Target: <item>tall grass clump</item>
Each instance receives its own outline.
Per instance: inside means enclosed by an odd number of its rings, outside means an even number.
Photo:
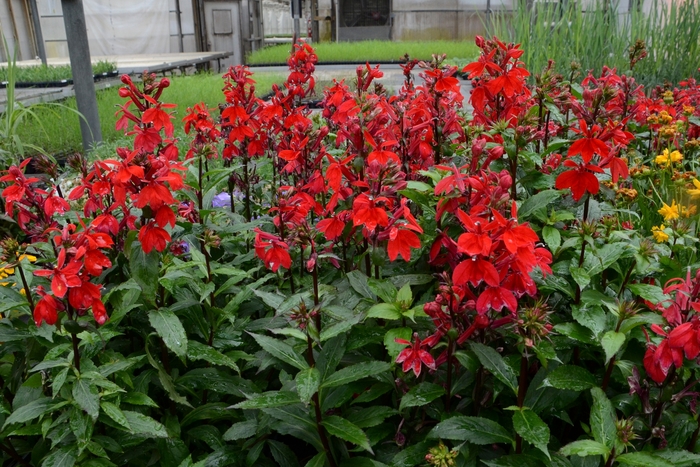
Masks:
[[[676,83],[680,80],[698,76],[698,67],[700,63],[700,4],[699,0],[674,1],[669,4],[659,0],[652,0],[648,5],[622,12],[617,3],[601,2],[584,11],[579,2],[556,3],[536,2],[529,7],[521,2],[514,12],[499,12],[494,15],[488,30],[491,35],[507,41],[521,43],[524,54],[522,59],[531,70],[542,70],[550,59],[554,61],[558,71],[567,75],[573,62],[578,63],[584,72],[591,70],[598,75],[604,65],[625,72],[629,70],[629,48],[638,40],[645,41],[649,58],[638,63],[632,73],[639,82],[646,85],[662,84],[666,82]]]

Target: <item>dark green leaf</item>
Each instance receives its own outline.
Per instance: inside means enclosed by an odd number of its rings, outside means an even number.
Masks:
[[[570,267],[570,273],[575,282],[579,285],[580,289],[584,289],[590,283],[591,279],[587,271],[583,268],[575,267]]]
[[[660,303],[669,299],[668,295],[664,294],[662,288],[658,286],[649,284],[644,284],[639,283],[635,284],[630,284],[626,287],[634,294],[637,295],[645,300],[647,300],[654,304]]]
[[[17,330],[6,325],[0,323],[0,342],[9,342],[27,339],[27,338],[31,336],[28,332],[24,331]]]
[[[509,444],[513,442],[511,434],[503,427],[499,424],[489,419],[478,417],[456,416],[438,423],[431,431],[428,435],[429,438],[439,438],[460,441],[466,441],[480,445],[505,443],[503,444]]]
[[[263,335],[249,333],[264,350],[276,358],[301,370],[307,369],[309,366],[305,359],[288,344],[279,340]]]
[[[299,467],[299,463],[297,458],[293,451],[285,444],[281,442],[273,440],[268,440],[268,446],[270,447],[270,451],[276,463],[280,467]]]
[[[142,290],[142,295],[148,303],[154,304],[156,294],[159,284],[159,266],[160,262],[159,253],[153,249],[149,254],[144,253],[140,243],[135,241],[131,245],[129,258],[129,262],[131,269],[131,275]]]
[[[179,318],[173,312],[166,308],[160,308],[149,313],[149,320],[152,326],[168,348],[174,352],[178,357],[183,358],[187,355],[187,350],[188,342],[185,330]]]
[[[288,391],[270,391],[260,394],[255,394],[249,399],[233,406],[233,408],[240,409],[255,409],[280,407],[293,404],[298,403],[300,398],[297,393]]]
[[[305,464],[305,467],[325,467],[326,463],[326,457],[325,452],[321,452],[315,456]]]
[[[386,303],[391,303],[395,301],[397,292],[396,288],[390,281],[386,280],[377,280],[369,277],[368,281],[368,285],[371,291],[384,301]]]
[[[127,419],[119,407],[114,404],[110,402],[105,401],[101,401],[100,406],[105,414],[128,431],[131,431],[131,428],[129,424]]]
[[[369,452],[373,454],[367,435],[358,427],[347,420],[335,415],[323,417],[323,425],[330,434],[339,438],[345,441],[350,442],[361,447]]]
[[[367,428],[381,424],[386,418],[397,413],[395,409],[389,407],[379,406],[372,406],[350,414],[346,416],[347,420],[355,424],[361,428]]]
[[[43,397],[32,401],[16,409],[5,421],[3,427],[17,423],[23,423],[29,421],[55,409],[60,406],[67,404],[65,403],[57,403],[50,398]]]
[[[528,198],[522,203],[518,209],[518,219],[522,221],[527,219],[537,211],[542,209],[546,210],[549,205],[554,201],[561,198],[561,193],[557,190],[544,190]]]
[[[309,368],[299,372],[295,378],[298,396],[304,404],[309,404],[314,394],[318,391],[321,381],[321,375],[318,369],[314,368]]]
[[[255,435],[257,430],[258,424],[256,420],[253,419],[242,422],[234,423],[223,435],[223,440],[230,441],[235,441],[235,440],[251,438]]]
[[[694,467],[700,465],[700,454],[691,453],[691,452],[683,450],[675,451],[670,450],[666,451],[655,451],[655,455],[663,458],[671,462],[676,467]]]
[[[560,449],[560,453],[565,456],[577,455],[581,457],[584,457],[596,455],[601,455],[606,456],[611,452],[605,445],[593,440],[579,440],[568,444]]]
[[[354,270],[346,274],[349,281],[351,287],[358,293],[362,296],[369,299],[373,299],[375,298],[374,294],[369,286],[368,281],[368,277],[364,274],[358,270]]]
[[[427,382],[423,382],[414,387],[406,394],[402,397],[399,410],[409,407],[423,406],[429,403],[445,394],[445,390],[442,386]]]
[[[552,371],[546,378],[543,385],[565,390],[582,391],[588,389],[596,385],[595,377],[587,370],[581,367],[572,365],[561,365]]]
[[[612,331],[608,331],[602,336],[601,341],[601,346],[602,346],[606,356],[605,359],[606,364],[621,348],[625,344],[626,337],[624,333]]]
[[[321,387],[328,388],[339,386],[368,377],[376,375],[390,370],[391,366],[388,362],[371,361],[369,362],[363,362],[342,369],[334,373],[323,382]]]
[[[73,386],[72,393],[75,402],[94,420],[96,420],[99,414],[99,393],[97,387],[93,384],[88,382],[84,379],[77,379]]]
[[[77,459],[77,454],[75,446],[65,446],[50,453],[44,459],[40,467],[73,467]]]
[[[137,412],[129,411],[123,411],[123,413],[126,418],[133,433],[147,436],[153,438],[167,438],[168,434],[164,426],[160,423],[152,418]]]
[[[497,351],[490,347],[472,341],[471,347],[482,365],[498,379],[512,390],[513,392],[517,394],[517,379],[515,374],[511,367],[507,365],[502,356]]]
[[[543,422],[539,416],[529,409],[523,409],[514,411],[513,418],[513,426],[516,432],[526,441],[532,444],[544,453],[548,458],[550,457],[547,445],[549,443],[550,435],[549,427]]]
[[[617,436],[617,431],[615,423],[615,413],[611,403],[603,391],[597,387],[591,388],[591,394],[593,398],[593,402],[590,415],[590,426],[592,434],[595,440],[611,449],[614,447],[614,443]]]
[[[657,455],[647,452],[631,452],[616,457],[616,459],[620,464],[638,467],[677,467],[675,464]]]
[[[239,369],[234,361],[214,348],[196,341],[189,341],[187,347],[187,357],[191,360],[203,360],[215,365],[225,366],[239,373]]]

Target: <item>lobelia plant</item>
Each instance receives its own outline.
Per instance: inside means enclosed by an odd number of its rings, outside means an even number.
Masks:
[[[608,68],[577,83],[556,74],[552,62],[529,85],[520,47],[477,37],[482,55],[462,70],[473,78],[472,112],[465,112],[455,71],[440,55],[425,63],[405,57],[404,84],[395,97],[385,93],[379,67],[359,66],[354,83],[336,82],[323,92],[323,111],[314,115],[304,102],[315,92],[315,52],[307,43],[294,44],[288,80],[266,102],[256,97],[252,72],[236,66],[223,75],[224,102],[215,110],[200,104],[186,110],[182,119],[188,139],[183,156],[173,137],[175,110],[163,100],[170,82],[145,73],[139,83],[124,75],[117,126],[134,140],[111,158],[89,164],[83,156],[72,157],[65,174],[51,162],[40,164],[46,174],[25,175],[29,160],[12,166],[0,176],[5,213],[22,235],[1,240],[0,289],[0,451],[8,465],[43,466],[391,466],[690,466],[699,464],[696,363],[700,353],[696,211],[700,88],[694,80],[645,92],[633,79]],[[67,178],[77,181],[67,193],[61,187]],[[629,60],[644,58],[637,43]]]

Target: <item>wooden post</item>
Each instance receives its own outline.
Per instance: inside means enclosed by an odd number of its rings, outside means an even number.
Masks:
[[[80,124],[83,146],[85,153],[92,148],[94,144],[102,141],[101,131],[88,41],[85,18],[82,0],[61,0],[71,67],[78,110],[84,117],[80,119]]]

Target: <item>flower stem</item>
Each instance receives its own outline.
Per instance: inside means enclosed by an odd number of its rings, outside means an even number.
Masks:
[[[17,263],[17,268],[20,274],[20,276],[27,299],[30,306],[30,309],[33,315],[35,306],[30,291],[23,269],[21,265],[21,261]]]

